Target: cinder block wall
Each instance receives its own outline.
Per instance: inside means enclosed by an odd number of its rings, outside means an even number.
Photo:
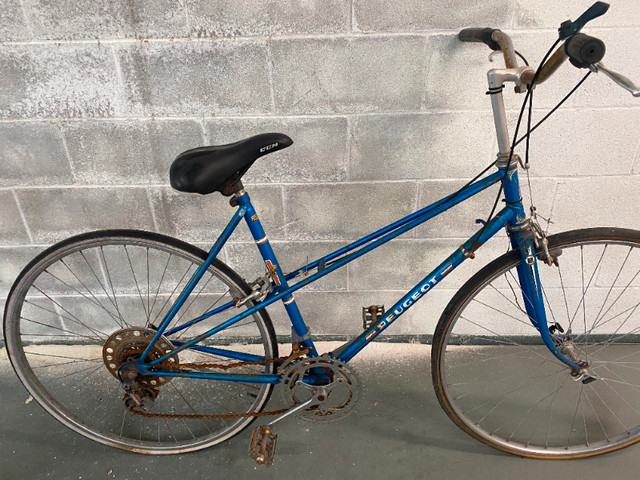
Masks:
[[[578,16],[592,1],[426,0],[161,0],[150,2],[75,0],[0,0],[0,306],[4,303],[12,281],[27,261],[43,248],[70,235],[93,229],[132,227],[165,233],[205,246],[215,238],[232,212],[221,195],[197,196],[174,192],[168,185],[168,168],[175,155],[191,147],[232,142],[260,132],[281,131],[295,139],[293,147],[261,159],[244,178],[279,257],[287,272],[456,189],[495,158],[496,148],[484,73],[491,67],[486,46],[458,43],[455,32],[466,26],[496,26],[512,34],[517,48],[535,65],[556,37],[558,23]],[[639,102],[601,76],[595,76],[533,137],[531,183],[539,213],[552,218],[551,232],[584,226],[609,225],[640,228]],[[388,306],[475,230],[474,219],[487,216],[496,193],[492,191],[421,227],[296,295],[315,334],[352,334],[361,330],[360,306],[383,303]],[[606,64],[640,82],[640,7],[636,0],[612,0],[609,13],[590,24],[587,31],[607,42]],[[482,248],[477,256],[388,331],[393,335],[430,335],[446,300],[472,272],[508,247],[504,237]],[[566,65],[554,79],[536,89],[534,118],[541,118],[585,73]],[[224,260],[250,280],[263,272],[246,230],[224,252]],[[273,312],[280,334],[288,331],[279,306]],[[507,104],[513,118],[522,99],[511,95]]]

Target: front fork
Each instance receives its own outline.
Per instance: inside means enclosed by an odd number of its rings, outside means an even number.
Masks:
[[[586,384],[597,378],[588,372],[588,364],[572,354],[572,349],[552,337],[549,325],[547,321],[544,299],[545,294],[540,279],[538,269],[538,260],[536,252],[536,244],[541,245],[544,238],[538,238],[536,232],[531,223],[533,219],[526,219],[518,226],[510,228],[511,239],[513,248],[519,250],[522,261],[517,267],[517,271],[520,283],[525,309],[530,321],[538,331],[544,343],[554,356],[568,366],[571,370],[571,375]],[[543,253],[548,255],[548,251]],[[552,266],[548,268],[556,268]]]
[[[596,378],[588,373],[588,365],[570,354],[571,349],[564,348],[561,352],[562,343],[552,337],[547,320],[544,300],[545,296],[539,275],[536,244],[540,245],[543,255],[549,256],[544,235],[540,230],[535,228],[535,219],[526,217],[521,199],[517,175],[518,158],[514,155],[507,170],[504,184],[505,198],[508,204],[515,212],[513,219],[508,226],[508,231],[511,237],[512,248],[517,249],[520,253],[522,261],[517,268],[525,309],[530,322],[538,331],[544,343],[552,354],[571,369],[571,375],[583,381]]]

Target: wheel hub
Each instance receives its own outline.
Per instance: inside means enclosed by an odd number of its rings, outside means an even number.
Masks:
[[[108,338],[103,347],[103,360],[107,368],[112,375],[120,380],[119,371],[122,365],[128,362],[138,359],[151,342],[157,332],[154,330],[146,328],[127,328],[115,332]],[[174,350],[173,345],[163,336],[161,336],[151,350],[148,356],[149,360],[154,360],[163,356]],[[135,380],[141,385],[152,387],[162,386],[170,381],[172,377],[152,376],[140,376]],[[171,364],[178,364],[178,359],[177,355],[173,355],[164,362]]]

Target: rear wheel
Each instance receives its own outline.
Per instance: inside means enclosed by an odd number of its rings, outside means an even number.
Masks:
[[[252,421],[251,417],[214,419],[145,417],[131,413],[125,404],[118,371],[123,362],[139,354],[148,346],[156,328],[194,272],[206,260],[207,252],[169,237],[138,231],[103,231],[77,236],[53,246],[34,259],[18,277],[7,299],[4,318],[5,340],[13,367],[32,396],[59,421],[85,436],[101,443],[136,452],[160,454],[192,451],[219,443],[238,433]],[[140,380],[146,401],[153,400],[148,412],[178,415],[199,415],[261,412],[271,394],[272,385],[185,378],[147,377]],[[219,261],[214,262],[149,355],[155,359],[242,311],[233,306],[233,298],[245,295],[251,290],[239,276]],[[267,313],[263,310],[203,341],[204,346],[217,349],[216,354],[195,349],[180,351],[170,362],[227,364],[238,361],[238,354],[263,359],[277,358],[277,345],[272,325]],[[172,330],[178,325],[224,305],[229,306],[218,314],[180,330]],[[274,373],[274,364],[245,365],[234,370],[239,373]]]
[[[528,457],[553,458],[580,458],[619,449],[640,440],[640,275],[640,232],[613,228],[600,228],[573,231],[549,237],[551,254],[558,255],[559,266],[547,266],[538,261],[548,325],[557,346],[564,354],[588,365],[589,372],[598,378],[587,384],[572,376],[570,369],[551,354],[530,322],[525,311],[516,269],[522,260],[518,251],[506,254],[485,267],[467,282],[449,303],[437,325],[432,352],[432,374],[437,398],[446,412],[463,430],[486,444],[504,451]]]

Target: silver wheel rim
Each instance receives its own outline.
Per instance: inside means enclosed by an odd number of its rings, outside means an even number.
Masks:
[[[568,298],[561,298],[566,314],[553,306],[555,294],[552,290],[553,282],[545,281],[545,269],[553,268],[539,264],[543,289],[548,285],[545,296],[549,322],[558,321],[566,330],[569,319],[574,318],[571,326],[577,349],[589,360],[593,371],[602,378],[587,385],[572,380],[567,371],[542,345],[519,346],[527,338],[523,334],[526,324],[519,331],[520,337],[508,338],[492,324],[487,326],[466,317],[470,304],[485,300],[482,296],[494,282],[513,270],[517,262],[512,263],[480,285],[458,310],[448,329],[440,355],[440,378],[447,402],[459,420],[477,436],[502,449],[533,456],[561,457],[590,455],[618,448],[634,442],[640,434],[640,401],[633,399],[631,393],[640,393],[640,360],[638,295],[639,275],[638,243],[603,240],[597,241],[574,242],[562,246],[563,254],[559,257],[561,270],[568,263],[570,250],[579,251],[584,266],[579,276],[579,298],[585,298],[581,305]],[[483,388],[498,395],[501,387],[496,375],[509,375],[509,369],[517,370],[524,351],[532,360],[528,369],[510,389],[502,389],[503,398],[484,402],[477,392],[462,393],[462,384],[476,385],[486,382]],[[475,362],[502,364],[503,372],[489,368],[483,380],[463,381],[464,375],[452,371],[474,357],[464,349],[475,350]],[[556,422],[558,431],[564,429],[556,403],[568,388],[577,388],[577,400],[570,410],[569,428],[562,442],[553,435]],[[508,404],[518,398],[518,391],[529,394],[530,401],[520,409],[520,418],[514,421],[489,420],[493,416],[500,420],[500,410],[519,407]],[[459,322],[469,325],[484,334],[467,332],[474,340],[458,346],[464,333],[457,339],[453,333]],[[624,260],[615,268],[603,268],[616,249]],[[508,352],[500,363],[496,354],[490,359],[491,348],[504,350],[510,347],[518,352]],[[588,297],[599,289],[601,303],[594,309]],[[569,277],[576,272],[565,274],[559,290],[571,290]],[[502,292],[499,287],[493,297],[515,298],[509,288]],[[492,336],[497,338],[483,346],[478,338]],[[613,287],[601,287],[604,278],[613,278]],[[586,261],[585,249],[598,252]],[[544,442],[538,441],[539,433],[547,428]],[[608,358],[603,356],[617,349],[621,353]],[[580,336],[577,332],[580,323],[587,335]],[[544,372],[536,366],[544,364],[552,373]],[[632,374],[621,375],[620,370],[630,370]],[[505,317],[505,312],[495,311],[496,316]],[[466,370],[480,369],[470,363]],[[621,377],[633,377],[635,381],[626,381]],[[618,400],[616,405],[611,399],[612,395]],[[553,381],[552,389],[545,382]],[[529,430],[525,436],[525,424]]]
[[[23,348],[22,340],[16,327],[16,320],[6,322],[7,347],[19,377],[33,396],[47,411],[64,424],[87,437],[105,444],[133,451],[153,453],[174,453],[192,451],[222,442],[239,432],[251,422],[253,418],[245,418],[230,420],[224,420],[224,426],[218,428],[219,434],[211,426],[201,427],[200,431],[207,430],[203,435],[195,433],[189,438],[177,439],[159,435],[157,439],[145,440],[145,432],[140,433],[137,438],[130,438],[126,435],[102,432],[100,428],[83,417],[84,413],[80,416],[62,401],[55,398],[49,391],[51,387],[48,382],[44,382],[40,375],[34,372],[41,366],[35,366],[33,358],[58,358],[53,363],[71,362],[67,354],[60,355],[52,352],[52,345],[46,345],[48,351],[43,354],[30,352],[33,345],[29,345]],[[25,295],[29,298],[30,285],[34,282],[34,277],[38,277],[53,265],[60,265],[59,259],[70,259],[72,255],[77,255],[82,251],[86,257],[90,249],[102,248],[103,252],[97,253],[97,250],[93,252],[100,262],[108,258],[109,253],[105,252],[107,245],[124,249],[126,243],[128,251],[128,258],[125,263],[131,265],[134,273],[131,278],[135,278],[137,272],[134,257],[140,255],[141,248],[145,253],[151,250],[165,253],[172,259],[179,259],[183,262],[202,262],[202,260],[176,247],[151,240],[143,239],[136,239],[124,236],[120,237],[90,239],[76,244],[68,245],[64,250],[52,252],[36,266],[32,269],[31,273],[23,278],[19,287],[15,290],[15,294],[7,301],[9,310],[15,316],[19,307],[22,315],[24,308],[23,299]],[[137,292],[132,296],[127,292],[119,292],[117,287],[111,288],[109,281],[105,280],[104,299],[111,295],[114,300],[128,296],[132,298],[136,297],[140,299],[140,309],[144,310],[145,301],[149,314],[156,311],[162,312],[169,308],[171,301],[162,307],[158,297],[152,299],[154,290],[150,285],[146,292]],[[272,386],[263,385],[256,388],[250,397],[242,398],[241,401],[235,401],[234,412],[251,411],[258,411],[262,409],[271,392]],[[253,334],[261,337],[262,345],[250,346],[246,348],[262,350],[261,354],[265,356],[273,356],[273,347],[266,332],[266,327],[258,315],[257,315],[252,317],[247,317],[251,320],[239,328],[244,329],[246,325],[253,324]],[[237,289],[232,279],[212,267],[207,275],[211,277],[209,284],[214,280],[224,283],[228,288]],[[60,292],[56,292],[56,296],[51,295],[51,299],[55,300],[56,314],[60,315],[61,310],[66,319],[67,324],[73,324],[71,316],[71,309],[59,300]],[[212,398],[211,406],[213,411],[203,412],[191,405],[187,408],[192,412],[176,412],[179,413],[229,413],[230,407],[226,406],[228,402],[223,405],[227,411],[217,412],[215,403]],[[90,289],[82,290],[85,296],[75,295],[81,298],[81,302],[99,308],[94,303],[99,297],[86,294]],[[195,326],[176,335],[183,340],[199,331]],[[117,300],[110,305],[114,308],[109,310],[118,317],[117,308],[122,307]],[[105,333],[95,329],[93,325],[88,324],[82,328],[86,331]],[[121,406],[120,416],[123,423],[126,423],[125,416],[131,413],[123,414],[125,407]],[[105,373],[109,372],[105,366],[95,362],[96,370],[102,369]],[[104,266],[102,272],[98,274],[100,278],[108,279]],[[207,291],[203,289],[199,294],[200,299],[205,299]],[[112,377],[114,391],[119,389],[118,382]],[[69,332],[60,332],[61,325],[57,325],[56,333],[69,335]],[[24,319],[21,324],[21,334],[24,334],[25,324]],[[248,367],[244,370],[256,371],[255,367]],[[185,394],[176,390],[175,396]],[[136,290],[141,290],[139,281]],[[63,367],[54,365],[50,369]],[[170,384],[161,388],[171,388]],[[122,398],[122,390],[117,393]],[[197,288],[192,297],[198,294]],[[210,362],[212,356],[206,355]],[[216,360],[221,361],[220,357],[215,356]],[[265,372],[265,367],[261,367],[261,371]],[[214,421],[209,421],[209,425],[213,425]],[[77,328],[81,328],[81,325],[76,323]],[[164,278],[160,283],[167,282]],[[226,363],[233,360],[225,359]],[[187,426],[186,430],[194,429]],[[207,276],[202,281],[207,282]],[[46,302],[51,303],[45,296]],[[186,274],[187,281],[190,274]],[[113,403],[117,403],[112,396]],[[202,358],[201,354],[195,356]],[[110,273],[115,276],[115,271]],[[79,261],[85,261],[84,257]],[[91,259],[87,264],[91,265]],[[175,299],[175,295],[169,299]],[[103,316],[109,316],[106,312]],[[72,317],[77,318],[78,314]],[[175,261],[171,259],[167,262]],[[112,329],[117,327],[112,325]],[[144,427],[140,427],[141,432]],[[188,301],[185,306],[187,309]],[[199,402],[203,405],[204,401]],[[187,435],[183,433],[183,437]]]

